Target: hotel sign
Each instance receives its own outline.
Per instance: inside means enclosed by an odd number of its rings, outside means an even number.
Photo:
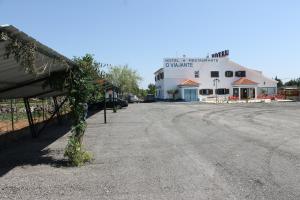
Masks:
[[[218,62],[218,59],[216,58],[167,58],[165,59],[164,60],[164,67],[170,67],[174,68],[181,67],[193,67],[194,62],[195,63],[212,62]]]

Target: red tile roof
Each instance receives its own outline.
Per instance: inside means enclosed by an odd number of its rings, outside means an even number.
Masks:
[[[243,77],[238,80],[234,82],[233,81],[233,85],[252,85],[259,84],[255,82],[244,77]]]
[[[183,86],[199,86],[199,83],[191,80],[186,80],[182,82],[178,85]]]

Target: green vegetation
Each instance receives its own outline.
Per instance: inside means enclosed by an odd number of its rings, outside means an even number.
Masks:
[[[43,86],[66,92],[66,97],[68,101],[73,121],[71,133],[72,132],[65,150],[65,155],[69,160],[72,165],[77,166],[81,165],[86,162],[90,161],[92,158],[91,154],[85,151],[82,144],[83,142],[83,137],[87,126],[86,122],[87,106],[88,103],[98,102],[103,96],[104,87],[96,84],[96,80],[107,78],[110,83],[119,88],[123,95],[131,93],[134,94],[138,94],[142,91],[138,88],[138,84],[142,79],[135,70],[130,69],[128,66],[121,66],[111,67],[105,77],[103,72],[100,68],[100,65],[95,60],[92,55],[88,54],[82,57],[75,57],[73,60],[75,65],[70,64],[67,60],[47,52],[41,52],[52,58],[53,64],[57,64],[65,66],[66,70],[62,72],[51,72],[50,77],[44,82]],[[6,58],[13,57],[23,68],[25,72],[37,76],[43,73],[44,69],[36,64],[37,56],[37,52],[38,48],[36,42],[24,40],[14,35],[5,35],[6,33],[1,32],[1,37],[8,41],[5,54]],[[37,117],[40,117],[40,113],[36,113]],[[115,108],[113,112],[117,112]]]
[[[283,83],[281,79],[279,79],[276,75],[275,80],[278,81],[277,86],[279,88],[283,86]]]
[[[114,85],[120,89],[122,93],[122,95],[126,95],[130,93],[135,94],[139,94],[139,87],[138,85],[139,83],[142,79],[140,75],[135,70],[131,69],[127,66],[116,66],[112,67],[108,70],[106,78]]]
[[[95,79],[102,78],[102,74],[99,68],[99,64],[94,60],[93,56],[88,54],[80,58],[77,57],[73,59],[76,65],[71,68],[67,62],[62,58],[53,57],[54,62],[59,62],[59,63],[67,66],[65,72],[57,72],[51,73],[49,79],[45,81],[44,86],[49,86],[56,90],[67,91],[66,97],[68,99],[73,119],[72,134],[70,137],[64,154],[69,160],[72,165],[78,166],[86,162],[91,160],[90,154],[85,151],[82,146],[82,142],[86,127],[86,121],[87,103],[90,101],[95,101],[95,97],[100,99],[101,95],[99,86],[94,83]],[[7,46],[5,54],[8,59],[12,54],[14,58],[24,68],[26,73],[30,73],[37,76],[40,73],[36,65],[36,52],[37,50],[35,42],[29,42],[18,38],[14,36],[5,35],[9,42]],[[5,33],[1,33],[2,37]]]
[[[76,166],[80,166],[87,162],[91,161],[93,158],[91,154],[91,153],[88,152],[83,150],[83,145],[74,137],[70,137],[68,144],[65,150],[64,156],[68,157],[71,162],[72,160],[72,165]]]
[[[149,84],[147,89],[139,89],[139,91],[137,95],[138,97],[143,98],[147,96],[148,94],[152,94],[155,95],[156,93],[156,88],[154,84],[151,83]]]
[[[289,81],[284,84],[286,86],[295,86],[300,87],[300,78],[296,78],[298,79],[293,79]]]
[[[285,86],[289,86],[300,87],[300,77],[295,79],[292,79],[288,81],[283,84],[283,81],[276,76],[275,79],[277,82],[278,80],[277,87],[280,88]]]
[[[64,155],[68,158],[73,165],[78,166],[82,164],[91,160],[91,155],[83,149],[82,143],[86,127],[87,126],[86,121],[87,103],[96,96],[100,98],[100,89],[98,85],[93,82],[102,76],[98,64],[91,55],[88,54],[83,57],[79,58],[74,58],[74,62],[79,66],[74,68],[70,71],[70,75],[68,81],[68,98],[71,109],[73,120],[72,134],[69,139]]]
[[[38,74],[38,72],[37,68],[35,64],[36,54],[36,44],[32,42],[21,40],[14,36],[7,36],[6,34],[5,38],[9,37],[10,38],[10,42],[6,47],[6,51],[5,55],[8,59],[10,55],[13,55],[15,60],[23,66],[26,72],[34,74]]]
[[[148,86],[147,92],[148,94],[152,94],[155,95],[156,93],[156,88],[155,84],[150,83]]]

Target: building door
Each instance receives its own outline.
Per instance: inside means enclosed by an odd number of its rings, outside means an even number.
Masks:
[[[247,88],[241,88],[241,99],[247,99],[249,96],[249,89]]]
[[[197,94],[197,89],[184,89],[184,100],[187,101],[198,101]]]
[[[233,96],[235,97],[239,97],[239,88],[233,88]]]

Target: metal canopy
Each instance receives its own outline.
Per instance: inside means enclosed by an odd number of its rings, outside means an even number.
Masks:
[[[7,59],[5,55],[6,50],[5,49],[10,40],[0,40],[0,99],[22,98],[43,97],[48,97],[62,95],[65,93],[61,91],[55,91],[48,87],[43,88],[43,84],[45,80],[49,77],[52,72],[65,71],[69,67],[74,67],[75,63],[74,62],[46,46],[37,41],[19,30],[13,26],[9,25],[0,26],[0,34],[4,33],[9,36],[13,36],[18,38],[22,40],[34,42],[37,46],[36,59],[36,65],[38,68],[38,74],[34,75],[26,72],[23,66],[16,62],[13,54]],[[68,63],[68,66],[63,64],[62,62],[58,62],[58,59],[63,60]]]

